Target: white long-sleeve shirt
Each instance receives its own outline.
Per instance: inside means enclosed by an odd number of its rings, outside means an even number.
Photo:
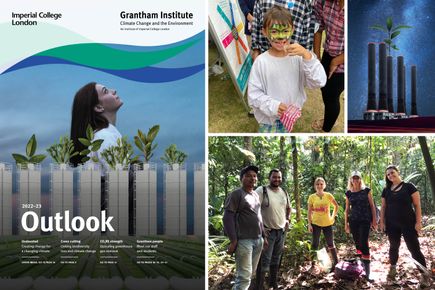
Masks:
[[[102,152],[106,149],[113,146],[117,146],[117,140],[122,138],[122,136],[115,126],[114,127],[110,122],[108,127],[95,132],[94,137],[92,141],[99,140],[97,139],[102,139],[104,140],[100,148],[97,152],[91,152],[89,156],[90,157],[96,156],[99,160],[99,161],[102,165],[102,175],[104,175],[106,171],[107,171],[111,168],[101,155]]]
[[[306,100],[306,94],[304,88],[318,88],[323,87],[326,83],[326,74],[323,67],[320,62],[312,52],[311,60],[305,60],[300,56],[292,56],[278,57],[272,56],[268,51],[259,55],[256,59],[251,70],[248,85],[248,103],[253,109],[255,118],[259,123],[272,125],[278,118],[278,108],[281,103],[295,106],[301,108]]]

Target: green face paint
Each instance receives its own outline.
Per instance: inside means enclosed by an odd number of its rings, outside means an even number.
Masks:
[[[268,36],[271,41],[288,40],[292,35],[292,26],[285,24],[273,24],[269,27],[268,32]]]

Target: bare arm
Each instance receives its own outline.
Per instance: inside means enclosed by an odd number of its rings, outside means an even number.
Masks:
[[[416,191],[411,195],[412,199],[412,202],[414,206],[415,210],[416,217],[416,221],[415,228],[417,232],[420,232],[422,228],[422,216],[420,200],[420,195],[418,191]]]
[[[312,225],[311,227],[312,219],[312,204],[308,204],[308,228],[311,233],[312,231]]]
[[[381,211],[380,216],[381,214],[380,221],[380,229],[381,231],[385,231],[385,215],[386,203],[385,198],[382,198],[381,201]]]
[[[346,195],[345,213],[344,217],[345,225],[345,229],[346,233],[349,233],[350,232],[348,220],[348,215],[350,207],[348,198]]]
[[[313,51],[316,55],[319,60],[321,59],[320,50],[321,50],[322,32],[324,31],[319,29],[314,35]]]
[[[374,203],[373,198],[371,190],[368,194],[368,199],[372,214],[372,226],[376,231],[377,225],[376,216],[376,212]]]

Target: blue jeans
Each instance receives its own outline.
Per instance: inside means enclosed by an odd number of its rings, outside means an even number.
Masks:
[[[269,231],[268,240],[268,248],[262,253],[261,260],[261,272],[269,272],[270,266],[274,266],[278,267],[279,265],[280,258],[282,254],[284,246],[285,238],[284,232],[282,229],[278,230],[273,230],[273,229]]]
[[[236,269],[236,277],[234,286],[232,290],[248,290],[250,283],[252,274],[257,267],[258,262],[260,258],[261,253],[263,246],[263,240],[261,237],[256,239],[244,239],[238,240],[237,248],[235,253]]]

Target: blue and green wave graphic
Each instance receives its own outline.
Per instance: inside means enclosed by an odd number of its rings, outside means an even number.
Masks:
[[[79,66],[97,70],[130,80],[147,83],[157,83],[168,82],[183,79],[204,70],[204,59],[187,62],[180,66],[178,58],[190,53],[195,54],[198,46],[203,50],[205,38],[204,31],[188,39],[173,44],[154,47],[145,47],[116,44],[82,43],[62,46],[43,51],[26,58],[10,67],[1,74],[4,74],[30,67],[41,65],[58,64],[62,64]]]

